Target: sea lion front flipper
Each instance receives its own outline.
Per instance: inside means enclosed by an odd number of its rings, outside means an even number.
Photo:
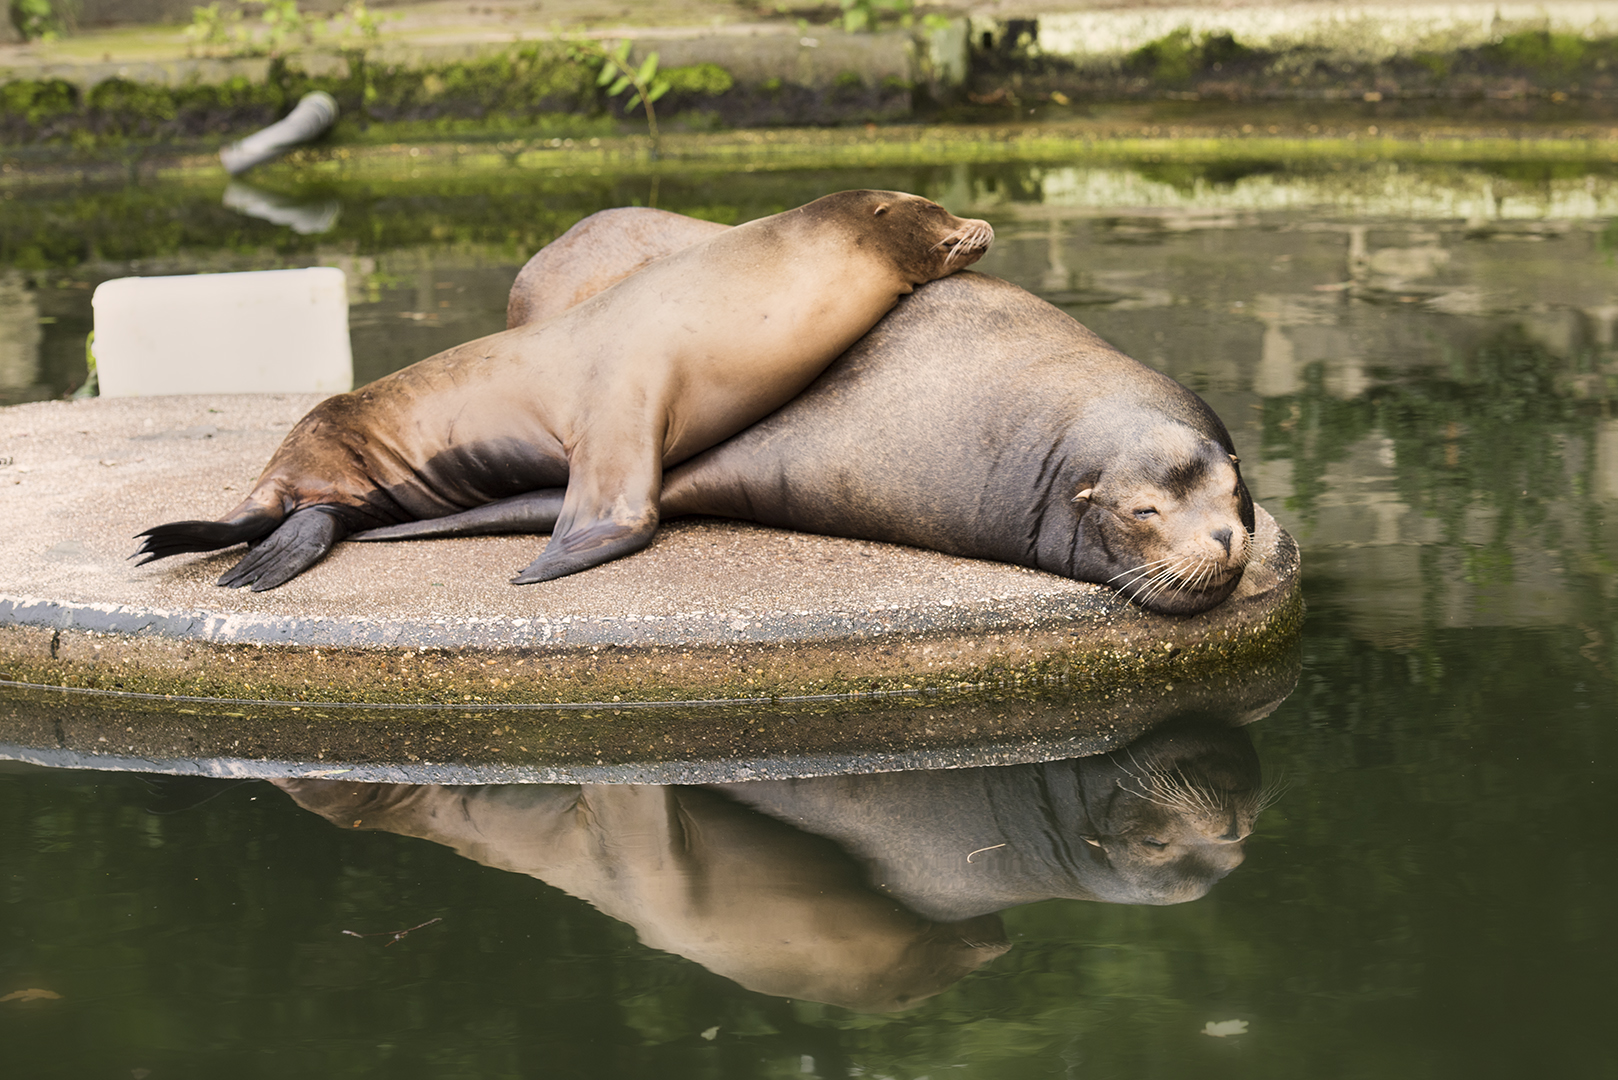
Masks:
[[[250,587],[255,593],[273,589],[301,573],[323,557],[347,533],[347,527],[329,507],[315,506],[296,511],[266,538],[254,546],[238,564],[219,579],[217,584],[230,588]]]
[[[633,440],[644,453],[634,453],[634,446],[603,440],[611,449],[602,456],[591,455],[584,445],[576,448],[570,462],[570,480],[549,542],[541,556],[510,580],[517,585],[552,580],[635,552],[649,545],[659,524],[658,497],[661,486],[661,467],[646,439]]]
[[[362,542],[510,534],[543,534],[552,532],[561,512],[564,496],[563,488],[546,488],[499,500],[452,515],[365,530],[348,536],[346,540]]]
[[[650,521],[640,525],[619,524],[610,520],[597,520],[582,528],[574,528],[566,534],[555,533],[541,556],[510,580],[514,584],[527,584],[556,579],[612,560],[639,551],[650,543],[656,531],[657,520],[654,512]]]

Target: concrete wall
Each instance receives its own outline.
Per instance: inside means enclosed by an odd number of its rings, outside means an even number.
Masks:
[[[191,23],[193,8],[204,5],[195,0],[76,0],[76,21],[81,27]],[[346,0],[299,0],[299,7],[304,13],[324,15],[340,10]],[[239,0],[218,0],[221,10],[226,11],[243,8]],[[389,0],[370,0],[368,7],[386,7]]]
[[[1000,7],[971,15],[972,41],[981,48],[986,39],[998,45],[1010,35],[1030,34],[1028,53],[1066,59],[1088,68],[1115,69],[1130,53],[1183,27],[1195,36],[1227,33],[1248,48],[1279,52],[1302,50],[1347,62],[1374,62],[1426,52],[1446,52],[1482,46],[1503,35],[1524,30],[1545,30],[1597,38],[1618,36],[1618,4],[1607,0],[1553,0],[1543,3],[1379,3],[1342,5],[1326,3],[1232,5],[1198,4],[1133,5],[1097,10],[1041,10],[1029,4],[1014,17]]]

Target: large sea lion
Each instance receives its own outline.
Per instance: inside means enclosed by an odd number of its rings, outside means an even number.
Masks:
[[[1016,564],[1114,587],[1146,609],[1190,615],[1213,607],[1235,590],[1248,559],[1255,516],[1232,441],[1220,418],[1191,390],[1119,352],[1069,316],[1012,283],[968,272],[918,288],[793,401],[751,427],[669,472],[660,498],[663,517],[697,514],[731,517],[809,532],[885,541]],[[534,258],[519,276],[509,310],[513,317],[542,318],[643,264],[713,235],[718,226],[658,211],[620,210],[590,218]],[[561,492],[535,491],[448,518],[377,531],[366,540],[549,530],[561,510]]]
[[[222,520],[164,524],[142,533],[144,562],[182,552],[209,551],[246,541],[255,546],[218,584],[261,591],[279,586],[309,567],[347,535],[367,528],[447,515],[534,489],[555,489],[558,497],[546,550],[512,581],[525,584],[560,577],[640,549],[655,533],[662,471],[733,434],[794,396],[914,287],[975,262],[993,237],[987,223],[956,218],[932,201],[897,192],[853,191],[830,195],[792,211],[754,221],[685,246],[559,313],[454,348],[317,406],[293,428],[247,497]]]

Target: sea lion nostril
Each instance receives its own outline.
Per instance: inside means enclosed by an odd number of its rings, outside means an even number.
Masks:
[[[1213,539],[1222,546],[1227,556],[1231,554],[1231,544],[1233,536],[1232,530],[1228,527],[1224,527],[1214,531],[1211,535]]]

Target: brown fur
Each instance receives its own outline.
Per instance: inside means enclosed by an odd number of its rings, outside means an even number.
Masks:
[[[371,529],[362,539],[393,539],[388,525],[437,518],[535,489],[559,491],[546,549],[514,582],[546,581],[640,549],[656,532],[662,471],[731,435],[790,399],[915,286],[975,262],[993,234],[985,223],[959,220],[928,200],[896,192],[857,191],[828,196],[798,209],[728,229],[648,263],[642,259],[587,280],[601,290],[550,318],[467,343],[319,405],[293,429],[243,503],[218,522],[179,522],[149,530],[140,552],[151,558],[262,539],[219,584],[272,589],[309,567],[345,535]]]

